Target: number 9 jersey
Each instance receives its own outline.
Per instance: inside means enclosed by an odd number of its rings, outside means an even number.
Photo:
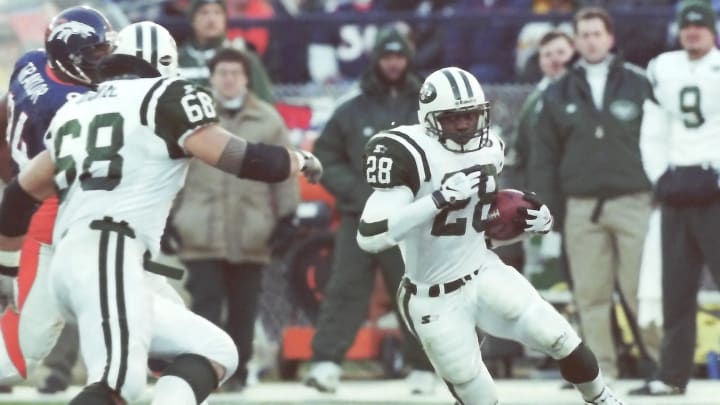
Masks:
[[[58,111],[45,136],[45,144],[56,166],[55,181],[60,206],[53,239],[57,242],[73,225],[87,227],[90,221],[110,216],[115,221],[126,221],[155,256],[173,199],[184,183],[189,157],[183,147],[185,139],[200,127],[217,123],[218,121],[212,98],[206,91],[180,78],[153,78],[113,80],[103,82],[95,92],[90,92],[67,103]]]
[[[647,73],[653,86],[654,94],[657,103],[665,114],[664,120],[650,115],[643,122],[643,132],[654,132],[660,137],[668,137],[668,143],[663,145],[660,150],[643,149],[643,160],[661,159],[665,155],[668,163],[674,165],[693,165],[713,162],[717,163],[718,150],[720,150],[720,105],[717,101],[720,97],[720,51],[714,47],[707,55],[697,60],[689,60],[687,52],[683,50],[667,52],[658,56],[649,63]],[[658,176],[667,165],[661,163],[659,173],[650,173],[651,180]]]
[[[459,153],[447,149],[434,138],[427,135],[422,125],[398,127],[375,135],[366,146],[365,172],[368,183],[377,190],[399,187],[407,187],[412,191],[415,201],[431,194],[440,188],[445,179],[460,171],[468,173],[478,170],[485,174],[495,176],[502,170],[504,159],[504,146],[501,140],[491,135],[482,148],[471,152]],[[474,194],[469,200],[458,202],[451,207],[438,211],[432,220],[422,223],[398,242],[406,267],[405,271],[413,281],[431,284],[457,279],[479,268],[487,255],[495,255],[486,246],[483,223],[488,214],[490,201]]]

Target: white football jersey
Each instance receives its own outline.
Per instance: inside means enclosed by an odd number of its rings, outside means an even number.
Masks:
[[[412,190],[416,200],[431,194],[440,188],[444,179],[460,171],[468,172],[479,170],[490,175],[498,175],[502,169],[504,160],[504,146],[501,140],[491,135],[486,146],[473,152],[461,153],[450,151],[434,138],[426,135],[422,124],[398,127],[375,135],[368,143],[366,150],[366,172],[368,183],[377,189],[406,186]],[[454,280],[481,268],[487,257],[496,254],[486,247],[483,222],[487,217],[491,201],[481,201],[479,195],[475,195],[457,208],[442,210],[430,221],[419,226],[398,243],[405,263],[405,271],[409,278],[415,282],[432,284]]]
[[[659,105],[672,117],[670,127],[666,128],[669,142],[666,150],[668,161],[671,165],[694,165],[706,163],[716,163],[720,168],[720,104],[716,101],[720,99],[720,52],[715,48],[702,59],[691,61],[684,50],[663,53],[652,60],[648,66],[648,76],[654,87],[654,95]]]
[[[124,220],[155,255],[174,198],[184,182],[189,159],[183,148],[184,140],[199,127],[218,122],[211,95],[186,81],[178,78],[112,80],[102,83],[98,89],[68,102],[58,111],[51,124],[45,138],[46,146],[56,164],[55,182],[60,203],[53,239],[57,242],[71,227],[80,226],[87,227],[91,221],[109,216],[116,222]]]

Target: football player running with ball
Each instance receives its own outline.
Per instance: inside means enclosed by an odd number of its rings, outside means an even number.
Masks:
[[[426,79],[420,92],[418,125],[402,126],[376,134],[366,146],[366,179],[375,189],[365,206],[357,237],[358,243],[365,251],[376,252],[398,244],[406,265],[406,274],[397,296],[399,309],[408,327],[419,340],[438,373],[445,380],[458,403],[464,405],[493,405],[499,402],[497,391],[482,358],[476,327],[498,337],[515,340],[558,360],[562,376],[577,387],[587,404],[623,404],[606,385],[593,352],[584,344],[568,322],[547,302],[519,272],[504,263],[490,248],[519,240],[497,241],[486,237],[484,228],[496,191],[495,179],[503,167],[504,154],[502,141],[489,133],[489,105],[476,78],[462,69],[451,67],[435,71]],[[547,233],[552,228],[552,217],[546,204],[537,204],[537,209],[525,209],[525,233]]]

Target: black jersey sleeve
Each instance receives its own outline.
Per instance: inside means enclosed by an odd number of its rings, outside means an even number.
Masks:
[[[376,134],[366,145],[365,152],[365,173],[368,184],[375,188],[390,188],[400,186],[406,186],[412,190],[413,194],[417,194],[422,181],[429,181],[429,171],[424,153],[416,144],[408,142],[404,134],[388,133]]]
[[[171,158],[182,158],[187,156],[183,146],[185,138],[201,127],[217,123],[218,119],[212,95],[205,89],[182,79],[171,80],[165,79],[157,82],[150,90],[146,96],[141,109],[141,118],[143,124],[151,127],[157,135],[164,140]],[[149,114],[152,108],[155,114]]]

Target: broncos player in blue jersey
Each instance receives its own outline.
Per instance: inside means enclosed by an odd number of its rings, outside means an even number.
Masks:
[[[29,51],[17,61],[10,79],[9,92],[0,102],[0,128],[6,128],[7,137],[0,137],[0,174],[6,182],[36,155],[45,149],[43,138],[48,127],[57,110],[70,99],[91,90],[96,80],[96,69],[100,59],[110,53],[115,32],[106,18],[97,10],[84,6],[65,9],[52,19],[45,34],[45,49]],[[27,376],[28,368],[43,359],[54,345],[62,326],[52,312],[56,311],[49,301],[45,267],[49,261],[53,227],[57,210],[57,199],[45,200],[35,213],[20,254],[0,251],[0,273],[16,277],[15,307],[7,309],[0,319],[0,384]]]

